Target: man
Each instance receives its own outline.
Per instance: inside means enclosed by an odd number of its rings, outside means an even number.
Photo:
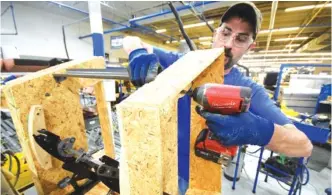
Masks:
[[[251,49],[255,47],[255,40],[260,28],[262,17],[260,12],[253,3],[240,2],[230,7],[224,14],[221,19],[221,24],[215,31],[212,48],[224,47],[225,51],[225,59],[224,63],[225,69],[224,84],[250,87],[252,90],[252,97],[249,112],[239,114],[232,116],[225,116],[218,114],[210,113],[201,109],[197,110],[199,114],[206,119],[206,123],[210,130],[216,134],[225,145],[242,145],[247,144],[264,146],[276,152],[282,153],[288,156],[299,157],[307,157],[311,155],[313,146],[305,134],[297,129],[291,122],[269,98],[264,89],[249,78],[243,76],[237,68],[233,67],[241,58],[241,57]],[[131,79],[136,86],[140,86],[149,80],[145,79],[155,70],[159,62],[162,67],[167,68],[183,55],[164,51],[141,42],[138,37],[128,37],[124,42],[124,48],[129,54]],[[189,132],[179,128],[179,166],[180,188],[184,181],[188,182],[188,161],[189,151],[184,151],[180,149],[186,146],[182,143],[188,143],[189,136]],[[185,103],[186,99],[178,104]]]

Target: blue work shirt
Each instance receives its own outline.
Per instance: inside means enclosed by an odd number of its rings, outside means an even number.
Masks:
[[[249,110],[253,113],[261,117],[271,121],[276,124],[283,125],[287,124],[291,124],[291,122],[281,111],[268,96],[264,88],[256,83],[248,77],[244,76],[237,68],[233,67],[229,73],[224,76],[224,84],[238,86],[250,87],[252,90],[252,94],[250,106]],[[178,168],[179,176],[188,182],[189,178],[189,163],[190,129],[190,97],[187,95],[179,99],[178,106]],[[162,67],[166,69],[183,55],[179,53],[166,51],[159,48],[154,48],[153,53],[157,55],[157,56]],[[186,109],[189,112],[185,112]]]

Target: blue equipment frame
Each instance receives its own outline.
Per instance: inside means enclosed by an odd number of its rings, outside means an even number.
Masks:
[[[317,143],[326,143],[328,139],[330,133],[329,129],[326,129],[308,125],[292,120],[292,121],[297,128],[306,134],[311,141]],[[294,190],[294,194],[296,194],[296,190],[295,185],[297,185],[297,178],[299,177],[303,178],[303,166],[305,169],[303,162],[305,158],[299,158],[298,164],[295,175],[292,180],[289,180],[275,176],[266,172],[265,182],[267,182],[268,176],[274,178],[287,184],[291,183],[291,187],[288,195],[291,195]],[[277,86],[273,98],[276,102],[277,101],[280,89],[281,80],[284,68],[293,67],[307,67],[311,66],[322,67],[331,67],[331,65],[325,64],[282,64],[280,68],[280,71],[278,75]],[[252,192],[255,194],[258,181],[259,172],[261,172],[262,155],[264,151],[264,147],[261,147],[261,150],[258,163],[254,184]],[[238,166],[241,153],[241,147],[239,147],[236,164],[235,173],[233,180],[232,189],[235,189],[236,180],[238,172]],[[290,178],[292,177],[290,175],[278,169],[268,165],[268,167]],[[273,155],[273,151],[271,151],[270,157],[274,156]],[[308,175],[309,177],[309,172]]]
[[[295,67],[309,67],[313,66],[318,67],[331,67],[331,65],[329,64],[281,64],[280,69],[278,76],[277,84],[276,89],[274,93],[273,100],[276,101],[277,101],[279,94],[280,90],[280,86],[282,77],[283,71],[284,68]]]

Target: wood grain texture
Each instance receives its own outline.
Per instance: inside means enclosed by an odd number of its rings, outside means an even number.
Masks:
[[[178,185],[177,136],[177,101],[183,90],[188,90],[195,79],[204,82],[203,77],[210,77],[210,66],[216,59],[222,55],[224,49],[214,49],[212,50],[198,51],[190,52],[180,59],[167,69],[162,72],[153,82],[146,84],[118,105],[117,109],[119,121],[119,128],[122,146],[121,153],[120,188],[122,193],[127,195],[138,194],[149,194],[153,195],[165,192],[173,195],[178,193]],[[200,164],[199,169],[203,169],[206,164]],[[208,73],[202,74],[206,69]],[[220,82],[222,77],[220,73]],[[213,71],[217,70],[214,67]]]
[[[126,165],[128,169],[126,174],[129,179],[129,183],[120,183],[120,192],[129,191],[128,195],[142,194],[143,191],[146,195],[161,194],[163,190],[162,181],[162,172],[161,155],[162,151],[161,138],[160,124],[159,109],[152,107],[143,107],[129,105],[128,107],[123,104],[120,110],[118,110],[120,116],[123,124],[127,124],[125,128],[120,128],[121,134],[121,146],[127,149],[120,152],[125,152]]]
[[[178,127],[177,126],[178,121],[177,116],[177,98],[173,99],[170,99],[163,103],[159,110],[161,120],[160,121],[161,133],[162,155],[162,161],[163,189],[164,192],[174,195],[178,193],[178,169],[177,165],[178,165],[177,155],[178,151],[177,146],[177,135],[178,137],[177,131]]]
[[[36,143],[33,136],[35,134],[39,134],[37,130],[46,129],[45,118],[43,109],[41,105],[33,105],[30,110],[28,118],[28,135],[31,149],[36,159],[41,167],[46,170],[52,168],[52,164],[51,155],[49,154]]]
[[[95,79],[87,79],[69,78],[58,84],[53,77],[53,73],[61,73],[70,68],[104,68],[104,59],[95,57],[90,59],[69,62],[39,71],[11,81],[7,83],[3,90],[11,113],[18,137],[22,146],[22,150],[26,154],[27,162],[32,172],[33,178],[38,194],[65,194],[71,191],[71,188],[62,189],[58,189],[56,185],[63,178],[70,175],[69,172],[65,171],[61,168],[62,162],[52,157],[53,168],[46,170],[42,169],[33,156],[29,146],[28,131],[28,117],[31,106],[36,105],[42,105],[44,109],[46,126],[47,129],[63,138],[74,136],[76,139],[75,148],[80,148],[87,149],[87,142],[85,134],[84,120],[79,97],[79,89],[86,86],[91,86],[99,81]]]
[[[201,191],[208,191],[203,193],[204,194],[212,194],[221,193],[221,186],[222,170],[221,165],[215,163],[196,156],[194,151],[195,141],[198,135],[202,129],[206,127],[204,119],[196,113],[195,108],[197,103],[192,100],[191,103],[191,116],[190,155],[190,174],[189,189],[187,194],[193,195],[197,195],[201,194]],[[224,57],[223,55],[218,58],[203,72],[197,77],[193,83],[193,89],[197,87],[206,83],[223,83],[224,67]]]
[[[108,109],[110,109],[110,102],[106,102],[105,95],[104,85],[103,82],[100,82],[95,85],[94,90],[95,88],[95,94],[97,103],[98,115],[100,123],[102,136],[104,145],[105,154],[111,158],[115,158],[114,144],[113,139],[112,122],[111,118],[113,117],[108,113],[110,113]]]
[[[0,94],[1,100],[0,98],[1,103],[0,101],[0,106],[2,109],[7,108],[8,108],[7,102],[2,89],[3,89],[3,86],[0,86]]]

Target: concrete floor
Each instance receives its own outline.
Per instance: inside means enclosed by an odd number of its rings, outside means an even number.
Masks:
[[[242,171],[240,179],[236,184],[235,190],[232,190],[232,182],[223,177],[222,184],[222,195],[248,195],[253,194],[252,191],[258,161],[259,151],[255,154],[251,155],[245,155],[245,161],[244,168]],[[307,185],[302,187],[302,195],[326,195],[325,190],[326,188],[331,187],[331,169],[325,168],[319,172],[309,169],[310,175],[310,179]],[[287,195],[288,191],[284,190],[277,182],[274,178],[269,178],[267,184],[265,181],[264,183],[265,175],[261,173],[260,174],[256,191],[256,195]],[[23,193],[26,195],[33,195],[37,194],[35,188],[31,188]],[[268,150],[264,150],[263,159],[269,158],[270,153]],[[259,147],[254,146],[250,146],[247,151],[255,151]],[[289,186],[283,183],[280,184],[285,188],[289,190]]]
[[[222,183],[222,195],[242,195],[253,194],[252,191],[253,186],[255,177],[259,154],[258,152],[253,155],[245,155],[245,161],[244,168],[241,174],[240,180],[236,184],[235,190],[232,190],[232,182],[223,177]],[[331,169],[325,168],[319,172],[309,169],[310,175],[309,183],[302,187],[302,195],[326,195],[325,190],[326,188],[331,187]],[[288,191],[284,190],[278,183],[276,179],[270,178],[268,180],[268,182],[264,182],[265,176],[264,174],[260,173],[256,190],[256,195],[287,195]],[[271,151],[265,150],[263,154],[263,159],[269,158],[270,152]],[[259,147],[254,146],[250,146],[247,151],[255,151]],[[280,183],[284,188],[288,189],[291,187],[281,182]]]

